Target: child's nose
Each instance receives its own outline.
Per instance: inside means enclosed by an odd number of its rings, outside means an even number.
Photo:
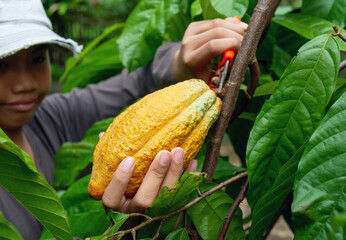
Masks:
[[[36,89],[37,85],[37,80],[36,82],[35,77],[30,70],[30,68],[24,65],[20,65],[16,70],[15,75],[13,81],[13,90],[15,93],[26,92],[30,92]]]

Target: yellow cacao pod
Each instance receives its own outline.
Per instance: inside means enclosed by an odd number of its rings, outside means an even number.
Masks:
[[[93,157],[93,165],[91,177],[88,188],[88,192],[90,196],[97,200],[101,200],[104,192],[111,180],[115,171],[122,160],[129,156],[133,157],[135,161],[135,167],[134,172],[127,189],[125,195],[129,197],[134,196],[142,181],[153,159],[160,150],[171,150],[176,147],[181,147],[185,151],[184,164],[184,169],[198,152],[210,128],[219,115],[221,107],[221,101],[211,89],[202,80],[192,79],[165,88],[157,91],[144,97],[139,101],[129,107],[123,112],[115,118],[99,141],[95,149]]]

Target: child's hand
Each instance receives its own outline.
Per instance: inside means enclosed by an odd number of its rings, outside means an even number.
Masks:
[[[229,18],[225,19],[217,19],[194,22],[189,25],[185,33],[182,41],[182,45],[179,51],[176,52],[173,62],[173,70],[174,76],[177,81],[181,81],[192,78],[198,78],[208,82],[211,71],[210,61],[228,49],[232,49],[238,51],[247,28],[247,24],[242,22],[235,18]]]
[[[136,194],[133,198],[126,198],[124,194],[135,166],[133,158],[129,157],[123,160],[117,169],[110,183],[104,193],[102,200],[105,207],[124,213],[137,212],[142,212],[152,204],[157,197],[162,187],[166,186],[173,187],[178,181],[183,167],[184,151],[180,148],[174,148],[171,152],[167,151],[160,151],[153,161],[141,185]],[[195,171],[197,167],[197,160],[192,160],[186,170],[187,171]]]

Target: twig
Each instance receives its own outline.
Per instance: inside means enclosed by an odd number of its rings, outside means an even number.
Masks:
[[[344,36],[343,35],[339,30],[337,26],[334,25],[333,28],[335,32],[336,33],[331,35],[336,36],[337,36],[341,38],[345,43],[346,41],[346,37]]]
[[[223,103],[220,115],[213,128],[206,154],[202,171],[207,173],[207,179],[212,180],[218,158],[222,140],[229,123],[231,117],[233,113],[238,96],[241,84],[246,72],[246,70],[250,63],[255,57],[257,47],[264,30],[270,22],[273,15],[281,0],[259,0],[254,10],[253,14],[249,23],[248,28],[234,62],[229,79],[225,85],[226,93],[223,99]]]
[[[178,229],[179,225],[180,225],[181,219],[183,215],[183,212],[180,212],[176,222],[172,230],[172,231],[176,231],[174,230]]]
[[[247,177],[247,172],[243,172],[219,184],[213,188],[205,192],[200,196],[191,201],[181,208],[177,210],[170,213],[164,215],[151,218],[132,228],[127,230],[120,231],[108,236],[108,237],[112,237],[121,234],[127,234],[133,231],[136,231],[145,226],[155,221],[166,219],[182,212],[188,209],[206,197],[221,189],[230,184],[234,182],[244,178]],[[137,216],[137,214],[130,214],[130,217],[134,215]]]
[[[249,183],[247,179],[241,190],[235,200],[230,210],[226,216],[225,219],[226,219],[223,226],[219,236],[218,239],[219,240],[223,240],[225,237],[231,221],[234,214],[240,203],[241,203],[245,196],[248,188]]]
[[[289,204],[289,206],[293,199],[293,191],[291,191],[279,209],[275,215],[267,229],[265,235],[264,233],[263,239],[266,239],[270,233],[270,232],[274,226],[281,214],[282,210],[286,208]]]
[[[340,72],[344,69],[346,68],[346,60],[344,60],[340,63],[339,68],[339,72]]]
[[[159,226],[156,234],[152,239],[153,240],[159,239],[157,238],[159,237],[161,228],[165,220],[166,219],[162,219]]]

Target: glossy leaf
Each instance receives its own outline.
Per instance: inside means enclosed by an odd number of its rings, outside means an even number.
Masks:
[[[278,79],[277,81],[273,81],[269,82],[257,87],[254,94],[254,97],[260,96],[269,95],[273,93],[278,85],[279,85],[280,81]]]
[[[299,164],[294,185],[294,199],[292,205],[292,212],[294,216],[295,232],[296,239],[312,239],[316,240],[321,239],[344,239],[346,235],[346,225],[333,228],[332,222],[334,217],[346,211],[346,150],[345,146],[346,134],[346,94],[343,94],[330,109],[318,128],[312,136],[307,146],[303,156]]]
[[[4,146],[8,151],[0,147],[0,185],[13,196],[26,208],[53,234],[56,239],[72,239],[70,227],[63,206],[54,189],[50,186],[41,173],[37,171],[31,158],[9,139],[1,129],[0,132],[0,145]]]
[[[197,189],[199,185],[205,176],[205,174],[186,172],[182,176],[176,185],[172,188],[165,187],[160,191],[159,195],[152,205],[145,212],[145,214],[151,217],[160,216],[165,215],[179,209],[189,202],[194,198],[197,197]],[[156,233],[160,222],[156,221],[140,230],[139,237],[153,237]],[[177,220],[178,214],[177,214],[172,217],[165,220],[161,228],[160,235],[168,235],[172,230]]]
[[[88,185],[90,178],[90,174],[80,179],[70,186],[62,196],[61,200],[67,212],[68,217],[70,221],[71,229],[72,233],[74,237],[85,238],[91,236],[102,234],[109,227],[110,223],[106,216],[104,208],[101,201],[96,201],[89,196],[87,192]]]
[[[327,111],[336,101],[337,100],[346,92],[346,84],[343,85],[335,90],[335,92],[334,92],[332,97],[329,103],[328,102]]]
[[[249,231],[249,235],[250,239],[261,239],[263,236],[264,231],[265,231],[280,208],[286,198],[289,194],[293,187],[294,179],[297,170],[298,164],[302,156],[305,149],[306,144],[304,144],[292,157],[289,161],[282,166],[280,170],[277,178],[272,186],[264,196],[260,198],[255,206],[252,210],[252,221],[251,226]]]
[[[224,222],[225,221],[225,217],[232,205],[234,201],[231,197],[222,190],[220,190],[205,198],[196,204],[191,207],[188,212],[196,228],[202,239],[207,240],[213,240],[218,238]],[[242,224],[242,213],[240,209],[238,209],[233,217],[227,232],[225,239],[245,239],[245,235]],[[200,189],[202,193],[216,186],[217,184],[207,181],[200,185]]]
[[[202,8],[204,19],[208,19],[221,18],[238,16],[242,18],[246,12],[248,5],[248,1],[246,0],[200,0],[200,4]]]
[[[294,31],[308,39],[312,39],[320,35],[328,33],[335,33],[332,27],[336,24],[333,23],[318,17],[311,16],[300,14],[289,14],[285,15],[277,16],[271,20],[285,27]],[[342,40],[336,37],[336,40],[339,44],[341,50],[346,50],[346,43]],[[345,35],[346,31],[340,27],[339,28],[340,32]]]
[[[103,240],[108,239],[107,236],[113,236],[117,235],[118,238],[114,238],[117,239],[121,239],[121,238],[124,234],[117,230],[121,229],[120,228],[129,217],[129,215],[111,211],[112,210],[108,210],[108,214],[111,215],[112,221],[113,219],[114,224],[109,230],[106,234],[103,234],[98,236],[94,236],[89,239],[92,240]]]
[[[188,240],[190,239],[185,229],[179,229],[174,232],[168,235],[165,239],[166,240]]]
[[[237,173],[243,172],[247,170],[246,169],[241,167],[237,167],[228,162],[228,158],[219,157],[219,159],[215,168],[213,179],[216,180],[223,178],[227,178],[227,179],[232,177]]]
[[[338,72],[338,68],[340,59],[338,46],[334,38],[328,35],[324,35],[310,41],[299,50],[297,57],[294,58],[280,79],[280,83],[271,97],[263,106],[251,131],[247,147],[247,162],[249,178],[249,183],[248,200],[251,207],[268,191],[273,184],[281,168],[311,135],[316,128],[323,117],[325,109],[330,99],[334,89]]]
[[[21,240],[23,239],[19,233],[13,225],[9,222],[5,220],[3,216],[1,210],[0,213],[0,239],[5,240]]]
[[[65,187],[70,186],[76,179],[79,175],[92,161],[94,149],[99,139],[99,133],[106,130],[111,122],[113,121],[113,118],[109,118],[96,123],[89,129],[84,137],[81,142],[73,143],[68,142],[63,144],[61,148],[56,152],[55,157],[56,169],[55,167],[54,178],[55,176],[54,186],[59,187],[57,186]]]
[[[137,6],[132,12],[128,18],[123,32],[117,41],[121,60],[125,67],[131,71],[132,71],[139,67],[144,66],[152,59],[157,48],[162,44],[163,38],[172,17],[179,12],[180,0],[141,0]]]
[[[145,213],[151,217],[163,215],[178,209],[182,207],[191,200],[191,194],[195,192],[197,188],[205,176],[204,174],[195,173],[187,172],[181,178],[175,186],[171,188],[164,187],[157,198],[154,202],[152,206],[147,209]]]
[[[272,65],[270,66],[270,70],[272,70],[275,74],[279,79],[289,64],[292,58],[292,57],[281,48],[276,45],[274,45],[273,54]]]
[[[345,26],[346,20],[345,10],[346,8],[346,1],[342,0],[327,0],[329,1],[321,0],[303,0],[302,9],[301,7],[301,12],[305,14],[315,16],[329,20],[336,24],[341,26],[342,28]]]

